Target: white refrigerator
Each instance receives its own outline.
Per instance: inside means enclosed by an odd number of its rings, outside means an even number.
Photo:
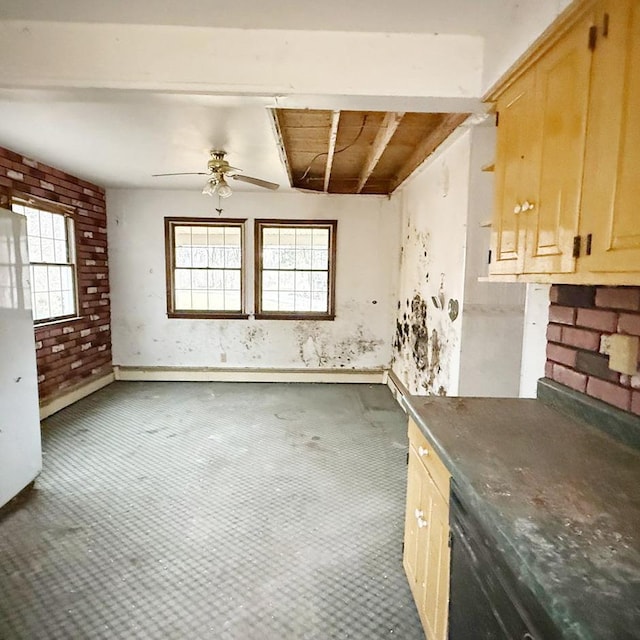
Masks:
[[[26,218],[22,215],[0,208],[0,508],[32,482],[41,471],[42,465],[34,328],[32,317],[27,246]]]

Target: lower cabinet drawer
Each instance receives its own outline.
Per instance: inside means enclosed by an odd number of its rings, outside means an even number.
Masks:
[[[415,451],[418,457],[431,476],[438,489],[447,502],[449,501],[449,495],[450,473],[438,456],[434,448],[424,435],[415,422],[409,417],[408,434],[410,445]]]

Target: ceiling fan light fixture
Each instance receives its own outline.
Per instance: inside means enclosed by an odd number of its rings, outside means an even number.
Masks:
[[[217,193],[220,198],[227,198],[231,196],[233,192],[229,185],[225,182],[224,176],[221,176],[218,181],[217,188]]]
[[[213,196],[216,192],[217,183],[213,180],[209,180],[205,185],[202,191],[202,194],[205,195]]]

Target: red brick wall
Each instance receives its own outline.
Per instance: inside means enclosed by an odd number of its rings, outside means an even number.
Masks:
[[[640,415],[640,374],[630,376],[618,373],[609,369],[607,356],[599,352],[602,335],[618,333],[640,336],[640,287],[621,287],[554,285],[551,289],[551,301],[547,334],[547,351],[546,376],[562,384],[624,410]]]
[[[78,318],[35,327],[40,403],[44,403],[63,393],[112,371],[109,284],[108,272],[105,194],[102,188],[6,149],[0,147],[0,192],[6,196],[13,190],[71,206],[74,210],[78,288]]]

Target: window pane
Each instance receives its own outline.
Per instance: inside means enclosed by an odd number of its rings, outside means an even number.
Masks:
[[[234,311],[239,311],[241,308],[241,297],[239,291],[225,291],[225,310]]]
[[[263,275],[262,286],[263,290],[268,291],[278,291],[278,271],[263,271]]]
[[[53,239],[53,217],[51,213],[44,211],[39,211],[40,221],[40,233],[41,237],[46,238]]]
[[[191,270],[187,269],[175,269],[175,289],[186,289],[191,288]]]
[[[38,211],[34,209],[26,207],[20,207],[20,212],[24,212],[27,217],[27,232],[28,236],[40,236],[40,232],[39,215]],[[15,210],[17,210],[16,206],[11,207]]]
[[[230,268],[240,268],[241,264],[241,253],[239,247],[229,246],[225,246],[225,267]]]
[[[277,311],[279,307],[278,306],[279,295],[277,291],[264,291],[262,297],[262,311]]]
[[[63,308],[62,293],[59,291],[52,291],[49,296],[50,304],[50,314],[52,317],[59,316],[63,315]]]
[[[295,274],[292,272],[279,272],[279,291],[293,291],[295,287]]]
[[[263,228],[262,232],[263,234],[263,245],[265,248],[271,246],[279,246],[280,242],[280,230],[277,228]]]
[[[312,253],[311,249],[307,248],[302,249],[297,247],[296,252],[296,269],[310,269],[312,266]]]
[[[55,262],[55,257],[54,240],[50,239],[43,238],[41,242],[42,252],[42,262]]]
[[[224,291],[220,290],[221,291],[209,291],[208,295],[209,303],[209,310],[225,310],[224,303]]]
[[[203,247],[208,246],[208,229],[205,227],[192,227],[191,233],[192,241],[191,239],[192,246],[197,247]]]
[[[223,246],[218,246],[214,247],[209,247],[209,267],[222,268],[225,266],[225,250]]]
[[[60,263],[67,263],[67,249],[66,242],[62,240],[54,240],[54,244],[55,262]]]
[[[295,306],[295,311],[305,312],[309,312],[311,309],[311,295],[309,291],[296,291],[295,294],[294,304]]]
[[[326,293],[322,292],[313,292],[311,295],[311,310],[315,312],[327,312],[328,308],[328,302]]]
[[[280,263],[279,267],[282,269],[293,269],[295,266],[295,249],[292,247],[281,247],[280,252]]]
[[[192,267],[191,258],[191,249],[188,247],[181,247],[176,249],[175,258],[177,268],[178,267]]]
[[[225,231],[224,227],[208,227],[208,243],[210,247],[220,247],[224,246],[225,242]]]
[[[191,310],[191,291],[179,290],[175,290],[175,306],[177,310]]]
[[[60,268],[61,270],[61,288],[66,291],[72,291],[74,287],[73,278],[73,268],[69,266],[64,266]]]
[[[206,270],[196,270],[194,269],[191,273],[191,285],[192,289],[208,289],[208,276]]]
[[[35,238],[28,236],[28,253],[30,261],[35,262],[42,262],[41,242],[39,238]]]
[[[60,291],[62,289],[61,276],[61,272],[60,267],[50,266],[47,267],[48,271],[48,282],[50,290]]]
[[[328,274],[325,272],[312,272],[312,291],[327,291],[328,287]]]
[[[224,290],[224,271],[220,270],[209,270],[208,273],[208,288],[215,290]]]
[[[177,226],[174,230],[175,247],[190,247],[192,243],[191,242],[191,227],[185,227]]]
[[[263,252],[263,267],[266,269],[275,269],[279,268],[279,249],[272,247],[264,247]]]
[[[53,237],[58,240],[62,240],[66,243],[66,230],[65,219],[63,215],[58,214],[53,216]]]
[[[310,228],[297,228],[296,231],[296,248],[310,248],[312,245],[312,238],[313,230]]]
[[[287,292],[281,291],[279,297],[279,311],[295,311],[295,297],[293,292]]]
[[[37,265],[32,267],[32,288],[34,292],[44,292],[48,291],[48,274],[46,266],[41,266]]]
[[[240,290],[240,271],[224,271],[224,288],[227,290]]]
[[[329,229],[313,229],[313,244],[315,248],[329,248]]]
[[[312,269],[328,269],[328,252],[325,250],[317,250],[317,249],[313,251],[312,260]]]
[[[226,227],[224,235],[225,239],[225,246],[240,246],[241,240],[241,231],[239,227]]]
[[[208,266],[208,249],[205,247],[200,247],[194,246],[191,251],[192,255],[192,267],[205,268]]]
[[[311,273],[307,271],[299,272],[295,272],[295,287],[296,291],[310,291],[311,287]]]
[[[71,315],[75,313],[75,301],[74,292],[71,290],[62,290],[63,311],[62,315]]]
[[[204,291],[192,291],[192,310],[208,310],[208,294],[206,290]]]
[[[49,298],[48,293],[35,293],[34,296],[33,313],[35,321],[36,320],[48,318],[50,317],[49,308]]]

